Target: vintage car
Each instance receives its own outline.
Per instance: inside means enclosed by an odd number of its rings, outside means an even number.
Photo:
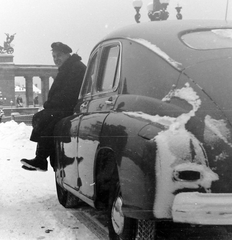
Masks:
[[[155,239],[156,223],[167,221],[192,225],[232,225],[232,53],[232,23],[221,21],[198,21],[192,20],[150,22],[132,25],[113,32],[97,44],[91,52],[82,88],[73,115],[60,121],[55,128],[55,142],[56,146],[55,171],[58,200],[65,207],[77,206],[81,200],[97,209],[108,209],[110,239]]]

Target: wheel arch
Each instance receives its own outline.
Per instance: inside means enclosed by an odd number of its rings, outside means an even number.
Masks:
[[[108,204],[108,199],[109,195],[110,185],[112,182],[112,180],[117,181],[119,180],[117,163],[116,160],[115,153],[112,149],[108,147],[104,147],[99,149],[96,155],[95,166],[95,206],[98,208],[107,208]]]

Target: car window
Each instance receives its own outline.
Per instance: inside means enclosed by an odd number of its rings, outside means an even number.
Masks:
[[[232,48],[232,29],[209,29],[211,30],[204,31],[200,31],[190,32],[185,34],[181,36],[182,41],[189,47],[198,50],[218,49],[225,48]]]
[[[114,45],[112,46],[108,46],[103,48],[101,57],[99,73],[98,74],[98,78],[96,86],[96,92],[103,92],[111,90],[117,86],[119,80],[118,67],[119,55],[120,49],[119,45]]]
[[[85,78],[84,83],[82,87],[81,94],[82,97],[89,94],[90,96],[91,91],[91,87],[94,81],[95,75],[96,77],[97,61],[97,53],[95,53],[93,57],[91,59],[88,65],[87,72]]]
[[[121,79],[123,79],[123,88],[122,93],[125,94],[141,95],[153,98],[161,99],[168,93],[168,89],[171,89],[173,84],[176,84],[177,80],[179,76],[179,71],[176,69],[166,61],[149,49],[135,42],[125,41],[123,43],[122,64]]]

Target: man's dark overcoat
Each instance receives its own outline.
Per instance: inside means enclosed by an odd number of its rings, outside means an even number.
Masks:
[[[61,119],[68,116],[73,114],[73,110],[77,102],[78,97],[85,73],[86,67],[81,61],[81,56],[74,54],[68,58],[58,70],[58,73],[54,81],[48,94],[47,101],[43,104],[44,109],[33,116],[32,124],[33,130],[30,139],[31,141],[38,142],[45,141],[51,139],[49,137],[53,136],[53,132],[55,124]]]

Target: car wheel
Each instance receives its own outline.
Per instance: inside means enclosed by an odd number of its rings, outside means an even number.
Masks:
[[[121,194],[120,188],[117,183],[117,186],[111,188],[112,190],[110,191],[109,200],[108,219],[109,239],[112,240],[132,240],[136,239],[137,227],[137,220],[135,219],[129,218],[123,215],[122,208],[123,200]]]
[[[119,183],[115,184],[110,185],[112,186],[110,193],[109,202],[108,219],[109,239],[112,240],[133,240],[137,239],[146,240],[152,240],[157,239],[155,221],[153,220],[139,220],[126,217],[123,213],[122,210],[123,201],[119,185]]]
[[[75,196],[60,186],[57,182],[56,180],[56,187],[57,195],[59,203],[65,207],[66,208],[73,208],[78,206],[80,202],[80,199]]]

